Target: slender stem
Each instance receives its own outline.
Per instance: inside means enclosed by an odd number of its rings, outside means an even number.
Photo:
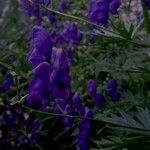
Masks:
[[[88,24],[92,25],[101,29],[105,31],[107,31],[111,33],[116,34],[118,35],[119,34],[115,32],[107,29],[102,26],[100,26],[92,22],[82,18],[72,15],[64,13],[54,10],[50,8],[48,8],[44,6],[43,7],[49,11],[50,11],[57,14],[70,18],[83,22],[87,23]]]
[[[33,112],[45,115],[53,116],[64,117],[75,118],[82,119],[86,119],[96,121],[98,121],[92,118],[81,116],[73,116],[65,114],[59,114],[55,113],[45,112],[37,110],[30,108],[27,107],[22,104],[22,107],[30,112]]]
[[[146,5],[146,4],[145,0],[141,0],[141,1],[143,12],[145,24],[145,28],[148,34],[149,33],[150,35],[150,20],[147,6]]]
[[[45,115],[51,116],[64,117],[80,119],[87,119],[93,121],[100,122],[100,123],[104,122],[102,123],[106,123],[110,124],[115,125],[121,128],[122,127],[127,128],[125,129],[135,130],[135,131],[137,130],[141,132],[141,134],[146,134],[144,133],[150,134],[149,132],[150,132],[148,129],[144,129],[135,127],[126,126],[118,124],[119,123],[112,122],[112,118],[102,117],[102,116],[97,119],[87,117],[81,116],[74,116],[63,114],[50,113],[46,112],[40,111],[30,108],[27,107],[22,104],[22,107],[27,110],[29,110],[27,111],[31,113],[33,112]]]

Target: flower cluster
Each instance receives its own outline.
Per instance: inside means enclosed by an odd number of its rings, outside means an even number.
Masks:
[[[120,100],[120,95],[121,97],[120,91],[118,87],[117,81],[114,79],[111,80],[110,79],[107,85],[108,93],[108,95],[111,97],[112,101],[116,101]]]
[[[36,144],[37,144],[38,138],[40,134],[41,126],[40,122],[34,118],[35,117],[29,115],[29,114],[24,112],[19,108],[17,106],[13,106],[8,104],[4,106],[1,106],[0,117],[0,145],[2,149],[16,149],[14,150],[25,148],[35,148]]]
[[[93,99],[96,105],[96,106],[101,107],[102,107],[104,101],[104,97],[102,93],[98,92],[97,91],[97,84],[95,80],[89,80],[87,84],[87,89],[88,93]]]
[[[56,114],[60,115],[59,117],[62,122],[66,127],[70,129],[74,126],[74,121],[73,116],[80,116],[82,119],[80,123],[77,144],[80,149],[89,149],[89,143],[91,135],[92,123],[88,118],[92,118],[93,114],[90,108],[89,108],[82,104],[79,91],[73,94],[71,86],[70,67],[69,65],[67,52],[60,48],[53,47],[53,42],[52,42],[50,34],[47,30],[40,26],[34,26],[31,33],[31,51],[29,52],[28,59],[29,63],[33,66],[33,72],[34,76],[29,85],[29,89],[27,101],[30,106],[41,106],[37,109],[46,110],[49,106],[49,102],[51,101],[53,105],[53,110]],[[104,101],[104,97],[97,89],[97,84],[95,80],[89,80],[87,84],[87,89],[89,96],[93,99],[97,107],[102,107]],[[116,80],[111,80],[108,84],[108,88],[109,96],[111,96],[113,101],[119,100],[120,96],[117,86]],[[71,39],[75,38],[77,34],[75,33],[73,37],[67,31],[63,32]]]
[[[114,15],[118,13],[118,10],[121,4],[121,0],[96,0],[98,1],[93,0],[89,0],[88,9],[88,16],[89,20],[95,23],[102,25],[106,25],[108,21],[109,15],[110,12],[113,16]]]

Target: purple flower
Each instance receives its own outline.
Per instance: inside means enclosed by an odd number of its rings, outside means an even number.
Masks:
[[[108,20],[109,6],[109,2],[106,0],[100,0],[96,1],[92,0],[89,0],[88,9],[88,16],[89,20],[98,24],[105,25],[107,24]]]
[[[34,103],[40,103],[41,107],[45,106],[46,107],[47,102],[49,95],[49,78],[51,71],[51,67],[48,63],[44,62],[45,63],[41,63],[36,69],[35,67],[34,74],[35,74],[33,79],[32,80],[29,85],[28,97],[27,101],[30,106],[34,105]]]
[[[55,99],[55,103],[53,111],[58,114],[69,115],[69,116],[73,116],[75,113],[72,107],[68,104],[67,105],[67,101],[62,99]],[[70,127],[68,128],[72,127],[73,123],[73,119],[69,117],[65,116],[59,116],[60,121],[61,120],[65,127]]]
[[[40,25],[42,20],[41,11],[40,13],[40,8],[39,4],[43,3],[42,2],[41,0],[36,0],[32,3],[26,0],[19,0],[19,3],[22,8],[25,12],[26,15],[30,16],[34,16],[35,18],[35,23],[38,25]]]
[[[54,70],[68,70],[69,73],[69,68],[67,56],[66,52],[62,49],[60,48],[55,48],[54,46],[52,53],[51,60],[53,67]]]
[[[71,128],[73,125],[73,118],[69,117],[64,117],[63,120],[64,125],[67,127]],[[72,116],[73,116],[75,112],[74,112],[73,108],[69,105],[67,103],[65,110],[64,111],[67,115]]]
[[[55,99],[55,103],[53,109],[54,107],[53,111],[58,114],[63,114],[64,111],[67,105],[67,101],[63,99]]]
[[[72,98],[72,102],[73,106],[77,111],[82,112],[83,112],[84,107],[81,100],[80,95],[79,91],[78,93],[77,91]]]
[[[118,101],[119,100],[121,95],[120,94],[117,83],[117,81],[113,79],[109,81],[107,85],[108,95],[111,97],[112,101]]]
[[[102,106],[104,102],[104,98],[103,94],[100,93],[96,93],[95,97],[93,98],[95,103],[97,107],[102,107]]]
[[[82,34],[77,25],[76,24],[69,21],[68,21],[66,22],[65,22],[64,26],[64,30],[63,35],[66,41],[69,43],[73,44],[73,46],[79,45],[80,41],[81,43],[82,38]]]
[[[109,9],[110,13],[114,15],[118,13],[118,9],[120,6],[121,5],[121,1],[119,0],[113,0],[110,2]]]
[[[113,79],[109,80],[109,81],[107,85],[107,88],[110,89],[116,89],[118,85],[117,86],[117,81]]]
[[[49,85],[51,94],[54,99],[58,98],[63,99],[69,100],[67,99],[69,99],[72,92],[71,91],[71,79],[69,73],[69,69],[67,57],[66,52],[61,49],[54,48],[53,51],[54,49],[52,56],[52,62],[53,70],[50,76],[50,83]]]
[[[38,26],[34,26],[31,33],[31,41],[32,49],[29,54],[28,56],[28,60],[30,64],[34,67],[36,67],[41,63],[45,61],[46,62],[50,62],[51,55],[52,51],[52,44],[50,36],[48,32],[42,27]]]
[[[88,150],[89,148],[90,138],[91,136],[92,124],[91,120],[87,119],[83,119],[80,123],[79,129],[79,133],[77,143],[78,148],[81,150]],[[93,114],[91,110],[87,107],[85,107],[83,115],[85,117],[92,118],[93,116]]]
[[[87,89],[89,96],[93,99],[95,104],[96,104],[97,107],[102,107],[102,106],[104,102],[104,97],[102,93],[98,92],[97,91],[97,85],[96,80],[94,80],[90,79],[87,84]]]
[[[46,56],[47,55],[50,59],[52,48],[52,44],[51,39],[49,34],[43,27],[39,26],[34,26],[31,33],[31,39],[32,47],[36,49],[37,49],[37,51],[38,53]]]
[[[2,91],[2,92],[10,90],[14,83],[12,74],[8,72],[5,77],[4,82],[3,80],[1,84],[0,82],[0,91]]]
[[[93,79],[89,80],[87,84],[87,88],[88,94],[92,97],[94,97],[96,95],[97,91],[97,85],[96,80],[91,80]]]
[[[63,99],[67,99],[67,101],[70,97],[71,93],[71,81],[70,77],[68,73],[68,71],[62,70],[56,71],[54,69],[50,77],[50,83],[49,85],[51,94],[54,99],[57,98]]]

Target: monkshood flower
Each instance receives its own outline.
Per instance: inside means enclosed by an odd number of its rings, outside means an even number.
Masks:
[[[75,23],[68,21],[67,20],[64,24],[64,27],[63,36],[65,39],[65,41],[73,45],[74,46],[80,45],[78,44],[81,42],[82,38],[82,34],[78,27]]]
[[[102,107],[105,99],[102,93],[98,92],[97,92],[95,96],[93,98],[96,106],[98,107]]]
[[[63,49],[54,47],[53,49],[52,56],[51,60],[53,69],[51,74],[50,77],[50,83],[49,85],[50,91],[52,98],[57,99],[57,98],[62,99],[69,100],[70,97],[72,93],[71,90],[71,80],[69,72],[69,68],[68,61],[66,53]]]
[[[110,13],[114,15],[118,13],[118,10],[121,4],[120,0],[96,0],[98,1],[93,0],[89,0],[88,9],[88,16],[89,20],[95,23],[102,25],[106,25],[108,21],[109,16],[109,12]]]
[[[43,27],[39,26],[34,26],[31,33],[31,45],[32,49],[29,53],[28,58],[29,65],[30,63],[33,67],[37,67],[40,63],[45,62],[51,63],[50,62],[52,50],[52,43],[50,35]]]
[[[47,109],[48,101],[50,95],[49,84],[49,78],[52,71],[52,69],[50,65],[51,64],[49,64],[45,62],[42,63],[37,67],[33,70],[34,76],[34,77],[31,82],[30,81],[28,92],[27,103],[30,107],[31,106],[39,107],[39,109],[43,110]]]
[[[13,77],[11,73],[9,72],[8,72],[5,77],[4,79],[0,84],[0,92],[4,92],[10,90],[14,83]]]
[[[109,12],[114,15],[118,13],[118,10],[121,4],[121,0],[108,0],[110,1],[109,8]]]
[[[96,106],[101,107],[102,106],[104,101],[104,97],[102,93],[98,92],[97,91],[97,84],[96,80],[94,80],[90,79],[87,84],[87,91],[89,95],[94,101],[94,104],[95,102]]]
[[[77,91],[72,98],[72,105],[75,110],[81,114],[82,114],[82,113],[84,109],[84,105],[82,103],[80,96],[80,92]]]
[[[103,25],[107,24],[108,20],[109,7],[109,3],[108,0],[99,0],[97,1],[93,0],[89,0],[88,7],[88,16],[89,20],[95,23]]]
[[[120,94],[120,90],[119,92],[117,81],[114,79],[111,80],[110,79],[107,85],[108,95],[111,97],[112,101],[118,101],[119,100],[121,95]]]
[[[91,137],[92,125],[92,121],[89,119],[82,119],[80,123],[79,129],[79,133],[77,141],[77,146],[79,150],[89,150],[90,139]],[[83,118],[84,117],[91,118],[93,117],[93,113],[92,112],[88,107],[84,107],[84,109],[82,113]]]
[[[0,115],[0,145],[2,149],[22,149],[22,146],[25,146],[29,148],[34,148],[36,145],[40,134],[41,126],[40,122],[37,119],[36,121],[32,115],[32,117],[28,114],[24,112],[19,108],[17,106],[13,106],[8,104],[5,105],[0,107],[1,108]]]
[[[87,88],[88,94],[92,97],[94,97],[96,95],[97,91],[97,84],[96,80],[94,80],[90,79],[87,84]]]
[[[59,117],[60,121],[61,120],[65,127],[71,128],[73,125],[73,119],[69,117],[67,117],[67,115],[72,116],[76,113],[75,112],[74,109],[70,106],[66,100],[60,99],[55,99],[54,109],[53,110],[56,114],[60,114],[61,115],[61,114],[65,116],[60,116]]]

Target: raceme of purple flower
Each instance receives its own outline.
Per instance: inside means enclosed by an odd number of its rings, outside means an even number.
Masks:
[[[4,79],[0,84],[0,92],[4,92],[10,90],[14,83],[13,77],[11,73],[10,72],[6,72],[8,73],[6,74]]]
[[[33,70],[34,76],[34,77],[30,83],[29,86],[28,100],[27,100],[29,105],[34,105],[34,103],[38,103],[42,104],[42,109],[44,104],[44,106],[45,106],[50,96],[54,99],[64,99],[69,100],[70,97],[72,92],[71,91],[71,79],[69,73],[69,68],[67,55],[65,51],[63,49],[54,47],[52,51],[52,44],[51,39],[48,32],[42,27],[38,26],[34,26],[32,30],[31,37],[31,41],[32,49],[30,53],[28,58],[29,62],[35,69]]]
[[[87,91],[90,97],[92,97],[92,99],[93,99],[95,104],[97,105],[95,106],[101,107],[102,107],[102,106],[104,102],[104,97],[102,93],[98,92],[97,91],[97,85],[96,81],[91,79],[91,80],[88,81],[87,86]]]
[[[66,53],[63,49],[59,48],[53,48],[52,57],[51,59],[52,63],[53,70],[50,76],[50,83],[49,85],[52,98],[57,99],[55,98],[64,99],[68,100],[69,99],[72,92],[71,91],[71,79],[69,73],[69,68],[68,61]]]
[[[111,80],[110,79],[107,85],[108,95],[111,97],[112,101],[116,101],[120,100],[120,95],[121,97],[120,90],[119,92],[117,81],[114,79]]]
[[[98,1],[93,0],[89,0],[88,7],[88,16],[89,20],[95,23],[102,25],[106,25],[108,21],[109,16],[109,12],[110,13],[114,15],[117,14],[118,10],[118,9],[121,4],[120,0],[96,0]]]

